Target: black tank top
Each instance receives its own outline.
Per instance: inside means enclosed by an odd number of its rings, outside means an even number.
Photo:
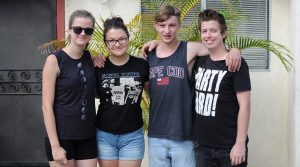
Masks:
[[[56,122],[58,138],[63,139],[82,139],[90,137],[95,135],[95,120],[96,116],[95,109],[95,75],[94,68],[89,51],[84,51],[83,56],[79,59],[73,59],[62,50],[60,50],[54,53],[57,59],[60,72],[59,76],[57,78],[55,88],[54,111]]]
[[[176,51],[171,56],[164,58],[158,58],[155,51],[149,54],[148,59],[150,70],[150,100],[149,131],[148,136],[151,137],[181,140],[191,139],[192,117],[192,88],[188,73],[187,58],[187,42],[181,42]]]

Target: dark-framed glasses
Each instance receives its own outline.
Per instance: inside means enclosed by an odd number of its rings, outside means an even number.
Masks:
[[[70,27],[72,28],[74,33],[78,35],[82,33],[83,30],[85,34],[88,35],[92,35],[94,30],[93,28],[89,28],[88,26],[88,28],[84,28],[79,26],[74,26]]]
[[[121,38],[117,40],[114,39],[106,40],[106,43],[111,46],[113,46],[118,42],[120,44],[126,44],[128,42],[128,38]]]

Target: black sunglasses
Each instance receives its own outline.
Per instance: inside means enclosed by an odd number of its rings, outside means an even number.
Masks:
[[[70,27],[72,28],[74,33],[78,35],[81,34],[81,33],[84,29],[84,33],[87,35],[92,35],[94,30],[93,28],[83,28],[79,26],[72,26],[74,27]]]

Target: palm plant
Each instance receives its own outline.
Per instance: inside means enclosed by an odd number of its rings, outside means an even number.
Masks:
[[[194,7],[202,0],[141,0],[143,6],[142,7],[148,11],[147,13],[138,13],[127,25],[131,37],[129,41],[129,46],[128,53],[135,56],[139,55],[143,44],[151,40],[159,39],[158,35],[153,26],[154,20],[154,14],[159,7],[166,4],[172,4],[178,7],[181,11],[181,16],[180,20],[183,22],[190,10],[198,9]],[[292,66],[292,62],[293,60],[291,52],[284,46],[275,42],[268,40],[255,39],[248,37],[236,36],[233,27],[237,24],[236,20],[245,20],[245,18],[239,16],[237,8],[231,5],[232,2],[236,3],[240,0],[234,0],[231,2],[227,0],[222,0],[226,9],[219,12],[223,14],[227,21],[229,33],[226,41],[226,46],[229,48],[236,47],[242,49],[257,47],[270,51],[276,55],[284,66],[288,72]],[[102,17],[97,21],[92,38],[87,48],[94,57],[100,53],[106,56],[109,54],[103,40],[103,30],[102,25],[104,21]],[[178,39],[186,41],[200,41],[200,34],[198,30],[197,20],[197,16],[194,16],[195,20],[191,23],[187,25],[183,24],[178,33]],[[65,40],[55,40],[44,44],[39,48],[44,55],[47,55],[63,47],[69,43]],[[147,95],[144,92],[141,104],[143,111],[145,130],[148,126],[149,99]]]

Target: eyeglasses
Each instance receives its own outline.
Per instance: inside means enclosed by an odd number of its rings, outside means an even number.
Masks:
[[[111,46],[114,46],[118,41],[119,44],[123,44],[127,43],[128,39],[129,38],[121,38],[117,40],[111,39],[113,40],[106,40],[106,43]]]
[[[83,30],[85,34],[88,35],[92,35],[94,30],[93,28],[85,28],[78,26],[72,26],[74,27],[70,27],[72,28],[74,33],[78,35],[82,33]]]
[[[87,102],[88,103],[86,99],[87,93],[87,84],[86,86],[87,78],[85,77],[85,73],[83,69],[83,65],[80,61],[77,65],[77,66],[79,70],[80,79],[83,85],[82,99],[81,102],[81,120],[86,120]]]

